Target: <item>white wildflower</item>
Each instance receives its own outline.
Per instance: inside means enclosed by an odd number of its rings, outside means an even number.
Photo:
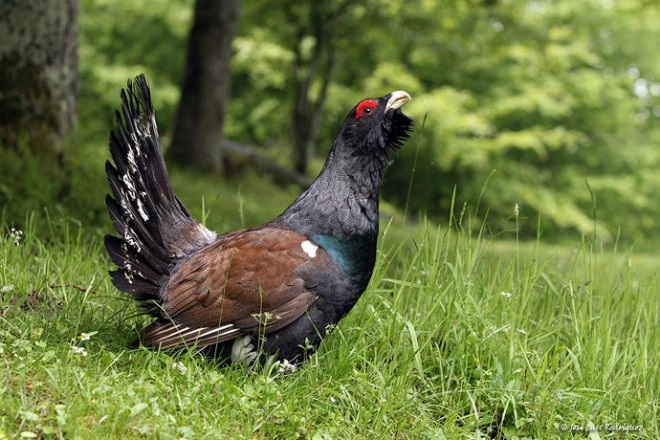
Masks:
[[[187,372],[187,368],[182,362],[178,361],[179,362],[175,362],[172,364],[172,368],[178,370],[181,374],[185,374]]]
[[[86,341],[90,340],[92,336],[96,335],[98,332],[96,331],[88,333],[82,332],[79,337],[80,341]]]
[[[24,231],[12,227],[9,232],[9,238],[13,240],[15,245],[15,246],[19,246],[22,240],[24,235]]]
[[[298,368],[297,365],[290,363],[288,360],[284,359],[284,360],[276,362],[275,366],[276,365],[279,373],[291,373],[296,372]]]
[[[506,291],[502,291],[501,294],[501,296],[503,296],[507,298],[510,298],[514,295],[511,293]]]
[[[86,348],[77,346],[73,345],[75,346],[71,346],[71,349],[74,354],[84,356],[82,357],[87,356]]]
[[[527,334],[527,331],[526,330],[521,328],[517,328],[516,331],[521,334]]]

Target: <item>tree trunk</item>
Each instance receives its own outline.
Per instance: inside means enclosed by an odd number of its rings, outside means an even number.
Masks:
[[[169,158],[184,166],[221,173],[223,169],[223,126],[230,94],[230,72],[231,44],[237,28],[238,18],[238,0],[196,0],[195,15],[189,39],[186,64],[181,89],[181,96],[175,121],[171,146],[168,152]]]
[[[35,153],[62,156],[66,142],[71,140],[77,121],[78,65],[78,19],[79,7],[78,0],[1,0],[0,5],[0,85],[0,148],[24,149],[29,153]]]
[[[292,162],[294,171],[302,175],[306,173],[308,164],[319,130],[324,106],[335,60],[334,50],[335,36],[334,28],[337,17],[341,8],[333,9],[332,3],[326,0],[313,2],[309,4],[307,23],[298,24],[299,28],[293,68],[293,84],[294,102],[292,120]],[[303,51],[303,41],[311,35],[315,44],[311,54],[307,58]],[[312,96],[311,89],[315,82],[320,82],[319,92],[316,96]],[[291,20],[296,20],[292,13]]]

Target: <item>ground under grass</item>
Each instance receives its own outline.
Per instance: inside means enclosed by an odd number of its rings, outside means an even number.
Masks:
[[[413,229],[384,225],[377,266],[370,286],[357,306],[327,339],[319,353],[294,374],[283,374],[275,368],[250,372],[238,366],[222,368],[193,352],[175,354],[125,348],[145,322],[131,302],[113,288],[106,273],[110,267],[99,232],[84,231],[71,222],[50,219],[50,241],[40,240],[32,219],[22,233],[0,226],[0,440],[19,438],[118,438],[273,439],[277,438],[342,439],[403,438],[415,439],[496,438],[660,438],[658,400],[660,363],[658,257],[605,251],[582,242],[560,247],[490,240],[464,232],[422,225]]]

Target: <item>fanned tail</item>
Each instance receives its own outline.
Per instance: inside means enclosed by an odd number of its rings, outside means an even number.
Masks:
[[[174,265],[181,259],[213,241],[217,235],[192,218],[174,193],[161,151],[155,115],[146,78],[143,74],[128,82],[127,88],[121,91],[122,111],[116,111],[116,128],[111,132],[109,146],[113,162],[107,161],[105,168],[112,195],[106,195],[106,205],[118,236],[106,235],[105,246],[112,260],[119,268],[110,273],[114,284],[119,290],[130,293],[151,314],[158,316],[161,288],[166,282]]]

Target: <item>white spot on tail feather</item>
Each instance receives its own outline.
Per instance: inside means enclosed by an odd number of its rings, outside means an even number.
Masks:
[[[130,228],[126,228],[124,232],[124,239],[126,243],[132,247],[135,251],[139,253],[141,251],[141,247],[138,239],[136,236],[134,231]]]
[[[132,150],[130,148],[127,153],[127,160],[129,167],[129,171],[133,173],[137,173],[138,170],[135,156]]]
[[[139,197],[137,200],[137,206],[138,212],[140,216],[145,222],[149,220],[149,218],[144,208],[144,206]]]
[[[311,258],[315,258],[318,248],[318,246],[309,240],[307,240],[301,243],[301,247],[306,254]]]
[[[129,284],[133,284],[133,278],[134,280],[132,266],[129,262],[125,262],[124,265],[124,269],[123,273],[125,278]]]
[[[119,202],[121,207],[124,220],[127,221],[132,219],[132,215],[128,208],[128,206],[124,197],[121,197]]]
[[[137,193],[136,188],[131,176],[128,174],[124,174],[121,178],[128,193],[128,198],[129,196],[130,200],[136,200]]]

